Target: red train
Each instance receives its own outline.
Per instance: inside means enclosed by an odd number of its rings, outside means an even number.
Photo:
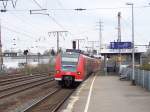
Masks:
[[[81,82],[87,78],[87,76],[93,72],[98,71],[96,70],[100,69],[100,59],[92,58],[79,53],[69,52],[64,52],[66,53],[61,53],[57,55],[56,59],[55,70],[56,70],[55,75],[55,80],[58,81],[59,85],[61,85],[63,87],[71,87]]]

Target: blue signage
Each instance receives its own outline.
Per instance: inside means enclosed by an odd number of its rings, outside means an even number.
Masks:
[[[110,49],[131,49],[132,47],[132,43],[130,42],[110,42]]]

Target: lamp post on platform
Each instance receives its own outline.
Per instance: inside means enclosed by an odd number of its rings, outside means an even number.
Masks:
[[[128,3],[125,5],[130,5],[132,9],[132,85],[135,85],[135,52],[134,39],[134,4],[132,3]]]

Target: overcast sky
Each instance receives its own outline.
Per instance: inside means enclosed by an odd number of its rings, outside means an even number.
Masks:
[[[1,13],[0,18],[1,16],[2,32],[2,40],[3,50],[9,49],[13,49],[17,50],[20,49],[24,50],[25,49],[29,49],[33,52],[41,52],[45,50],[50,49],[53,47],[56,49],[56,36],[52,35],[51,34],[49,38],[48,31],[54,31],[58,30],[59,31],[64,30],[69,32],[66,35],[65,33],[60,36],[60,47],[65,48],[71,48],[71,42],[73,39],[77,39],[81,38],[86,40],[86,42],[81,42],[80,46],[81,48],[87,46],[87,38],[90,42],[92,40],[95,41],[99,41],[99,30],[98,23],[101,19],[102,23],[102,37],[103,35],[102,42],[103,44],[108,43],[112,41],[117,40],[117,13],[121,11],[121,25],[122,41],[132,41],[131,22],[132,18],[131,17],[131,6],[127,6],[125,3],[130,2],[134,3],[135,30],[135,44],[147,44],[150,40],[150,8],[149,6],[150,0],[90,0],[36,0],[40,5],[44,9],[48,10],[40,13],[49,14],[49,16],[40,14],[34,14],[30,15],[29,10],[34,9],[40,9],[40,7],[36,4],[34,0],[18,0],[15,9],[12,6],[11,2],[8,2],[7,9],[8,11],[5,13]],[[75,11],[76,8],[83,8],[88,10],[82,11]],[[0,2],[1,10],[3,7],[2,2]],[[91,46],[89,42],[88,45]]]

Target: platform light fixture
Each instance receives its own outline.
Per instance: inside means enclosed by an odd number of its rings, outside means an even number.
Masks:
[[[135,52],[134,39],[134,4],[132,3],[126,3],[126,5],[130,5],[132,9],[132,85],[135,85]]]

